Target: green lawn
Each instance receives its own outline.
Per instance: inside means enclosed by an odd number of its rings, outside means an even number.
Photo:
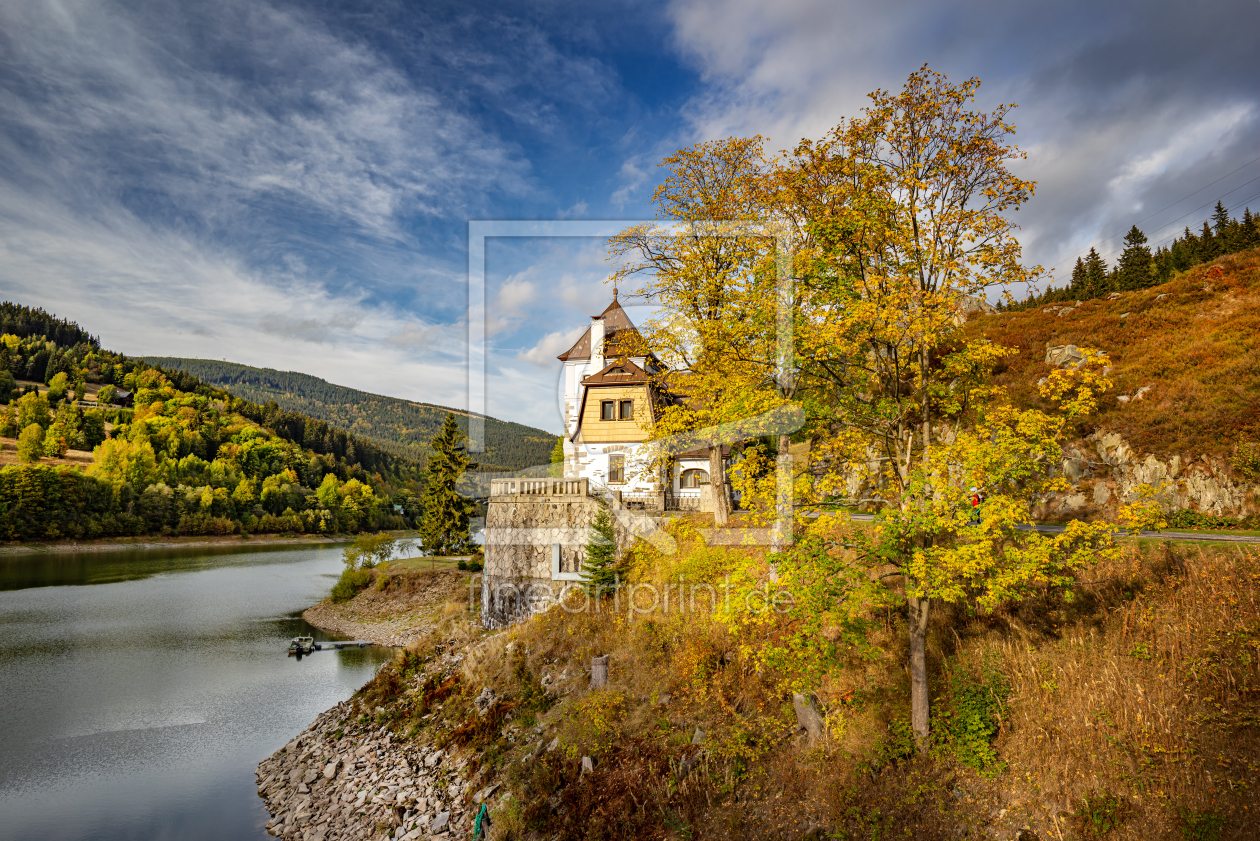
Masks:
[[[415,557],[391,560],[389,563],[391,568],[412,569],[421,571],[428,570],[435,570],[458,571],[457,565],[459,560],[468,560],[468,556],[456,556],[452,557]]]

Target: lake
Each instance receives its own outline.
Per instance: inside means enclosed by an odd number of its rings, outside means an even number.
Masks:
[[[255,790],[254,765],[295,736],[323,710],[351,696],[394,652],[381,646],[316,652],[299,660],[285,655],[288,639],[298,635],[331,638],[302,621],[300,612],[326,595],[342,569],[340,545],[290,547],[201,547],[0,555],[0,839],[266,839],[267,815]]]

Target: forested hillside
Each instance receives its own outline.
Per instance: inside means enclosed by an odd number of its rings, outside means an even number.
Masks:
[[[205,382],[224,388],[239,397],[259,403],[273,401],[282,408],[325,420],[374,441],[391,452],[422,461],[427,457],[429,440],[439,431],[446,413],[453,413],[466,434],[468,416],[459,410],[369,393],[331,383],[311,375],[212,360],[158,357],[148,357],[147,361],[168,370],[183,370]],[[538,429],[487,417],[485,424],[487,452],[477,457],[482,470],[509,471],[548,463],[557,437]]]
[[[100,349],[99,342],[76,324],[7,301],[0,310],[0,440],[0,481],[0,539],[17,539],[149,534],[223,534],[253,532],[331,533],[414,526],[423,476],[422,466],[319,419],[238,398],[183,372],[166,372],[145,362]]]

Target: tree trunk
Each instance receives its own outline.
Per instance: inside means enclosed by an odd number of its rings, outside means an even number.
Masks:
[[[793,469],[789,434],[780,434],[778,442],[778,455],[776,461],[775,519],[772,533],[772,551],[782,551],[792,542],[793,528],[793,489],[792,485]]]
[[[929,690],[926,665],[926,639],[929,615],[930,599],[908,596],[911,693],[911,723],[917,747],[921,754],[926,754],[929,746]],[[913,585],[907,581],[907,588]]]
[[[730,510],[730,502],[726,492],[726,483],[722,450],[722,444],[709,447],[710,494],[712,501],[715,526],[724,526],[728,522]]]

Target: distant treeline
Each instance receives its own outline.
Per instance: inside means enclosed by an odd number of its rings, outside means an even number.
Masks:
[[[0,304],[0,335],[9,334],[23,339],[38,336],[52,341],[62,347],[70,347],[81,343],[99,348],[99,340],[80,328],[78,324],[65,319],[59,319],[41,309],[30,308],[6,301]]]
[[[1147,244],[1147,237],[1135,224],[1124,238],[1124,249],[1115,267],[1111,269],[1092,247],[1086,257],[1077,259],[1069,285],[1051,289],[1011,305],[1000,305],[999,309],[1023,310],[1052,303],[1099,298],[1114,292],[1132,291],[1162,284],[1176,273],[1225,255],[1260,247],[1260,220],[1247,207],[1241,220],[1232,218],[1219,200],[1211,221],[1205,221],[1200,233],[1196,235],[1188,228],[1168,246],[1159,248],[1153,254]]]
[[[379,447],[396,454],[423,461],[429,454],[428,443],[440,430],[447,413],[454,413],[461,430],[467,433],[467,415],[449,408],[369,393],[332,383],[308,374],[253,367],[215,360],[149,357],[149,361],[168,370],[180,370],[255,403],[273,402],[283,409],[328,421],[370,439]],[[544,431],[516,423],[486,417],[485,426],[487,452],[477,458],[482,470],[515,470],[548,463],[557,438]]]

